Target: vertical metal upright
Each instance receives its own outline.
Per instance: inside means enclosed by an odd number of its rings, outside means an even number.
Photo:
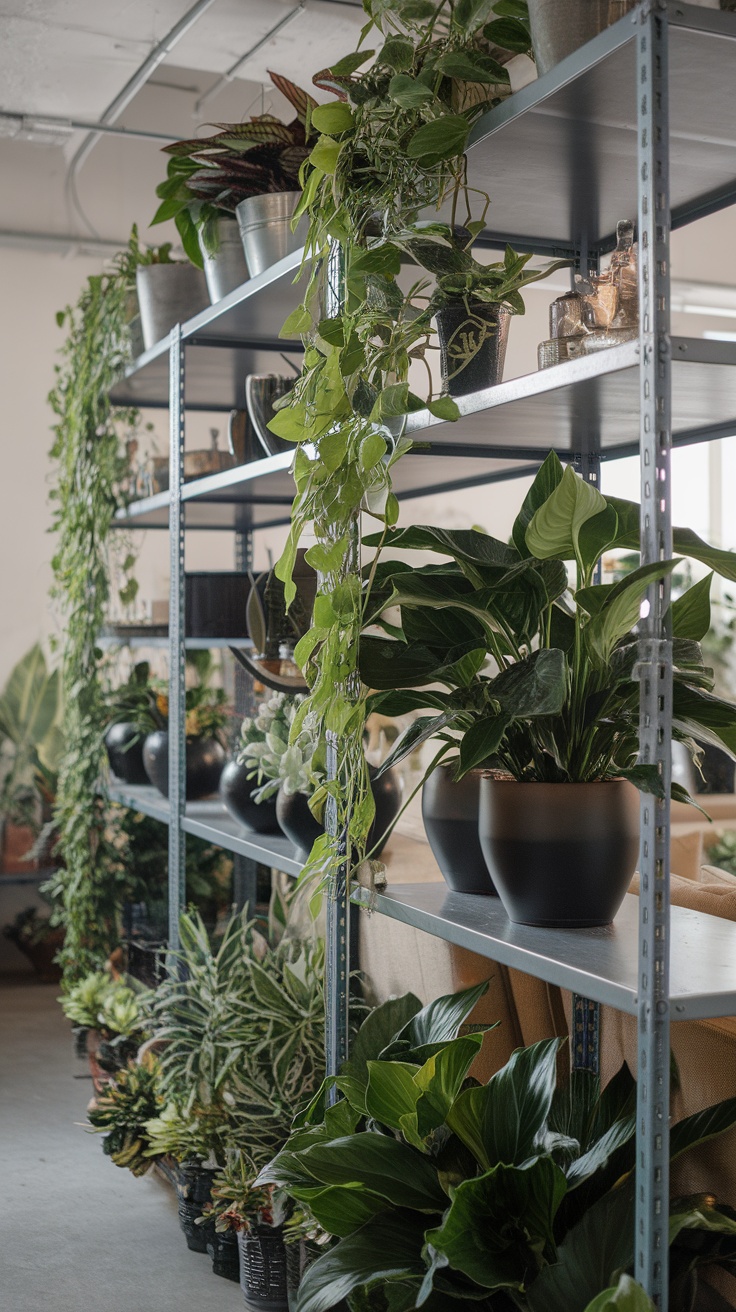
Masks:
[[[247,904],[253,912],[257,900],[258,886],[258,863],[249,857],[235,853],[233,859],[232,894],[233,904],[239,912]],[[239,663],[235,662],[234,675],[234,710],[241,716],[251,715],[254,706],[253,685],[252,677]],[[249,574],[253,566],[253,530],[240,528],[235,532],[234,561],[235,573]]]
[[[640,628],[638,675],[640,682],[640,761],[658,767],[665,800],[644,794],[641,801],[640,900],[638,1005],[637,1155],[635,1241],[635,1275],[662,1312],[668,1307],[669,1197],[669,836],[672,711],[672,645],[668,630],[669,582],[664,576],[650,586]],[[669,226],[668,24],[666,6],[653,0],[639,10],[636,43],[640,360],[641,555],[643,564],[668,560],[672,553],[670,462],[671,432],[671,371],[669,329]]]
[[[170,510],[169,693],[169,771],[168,927],[169,949],[175,951],[179,945],[179,917],[185,903],[185,835],[182,827],[185,805],[186,738],[185,733],[185,647],[184,518],[182,494],[185,428],[184,390],[185,380],[185,357],[181,337],[181,326],[177,325],[171,332],[169,362],[170,459],[169,465]]]
[[[348,1053],[348,1027],[350,960],[350,873],[346,861],[340,863],[330,882],[326,898],[325,948],[326,1068],[328,1075],[337,1074]],[[333,240],[330,246],[326,274],[325,309],[328,318],[340,312],[343,299],[344,267],[343,253],[339,243]],[[342,575],[358,570],[360,562],[359,525],[357,521],[353,526],[352,541],[340,571]],[[335,734],[329,733],[327,744],[327,774],[330,779],[337,779],[339,770],[339,744]],[[341,846],[344,838],[337,831],[337,812],[333,799],[328,799],[325,821],[327,830]]]

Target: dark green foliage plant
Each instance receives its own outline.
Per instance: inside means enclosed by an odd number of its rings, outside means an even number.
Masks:
[[[736,578],[736,554],[710,547],[689,530],[674,529],[675,560],[636,568],[611,585],[592,581],[604,553],[638,547],[639,505],[603,495],[550,453],[523,502],[508,545],[476,530],[454,532],[420,525],[382,535],[383,544],[402,551],[429,551],[451,559],[415,569],[405,560],[383,561],[377,568],[373,620],[381,624],[385,607],[400,607],[400,623],[387,624],[388,633],[363,635],[359,667],[363,681],[375,691],[367,705],[387,716],[431,709],[432,715],[418,717],[399,740],[382,768],[387,768],[427,739],[438,738],[438,757],[457,749],[457,777],[478,766],[494,767],[520,781],[581,782],[623,777],[647,791],[662,791],[656,768],[639,764],[639,686],[634,676],[638,653],[636,626],[649,582],[689,556],[730,579]],[[673,735],[699,757],[695,739],[717,745],[736,757],[736,707],[714,695],[712,671],[705,666],[699,644],[709,631],[711,573],[684,591],[671,605],[674,668]],[[675,784],[672,795],[687,801],[686,791]]]
[[[326,1312],[348,1297],[352,1307],[379,1312],[403,1312],[420,1307],[439,1312],[464,1301],[481,1311],[514,1307],[531,1312],[578,1312],[607,1305],[620,1274],[632,1268],[634,1255],[635,1083],[625,1065],[601,1094],[592,1074],[577,1071],[558,1087],[559,1040],[546,1040],[518,1050],[485,1086],[469,1075],[483,1036],[464,1023],[487,984],[422,1005],[410,994],[378,1007],[364,1022],[336,1084],[343,1098],[329,1107],[325,1087],[297,1122],[286,1146],[260,1175],[258,1183],[281,1187],[336,1240],[307,1271],[299,1290],[296,1312]],[[671,1269],[675,1281],[702,1263],[716,1262],[732,1270],[736,1261],[736,1213],[705,1195],[671,1201]],[[673,1159],[736,1125],[736,1099],[729,1099],[674,1125],[670,1147]]]
[[[134,1176],[141,1176],[149,1170],[153,1163],[149,1153],[150,1139],[146,1131],[146,1123],[155,1117],[159,1108],[158,1085],[158,1064],[154,1054],[148,1051],[139,1062],[131,1062],[121,1070],[88,1110],[89,1124],[95,1132],[104,1135],[102,1142],[103,1151],[116,1166],[130,1170]]]

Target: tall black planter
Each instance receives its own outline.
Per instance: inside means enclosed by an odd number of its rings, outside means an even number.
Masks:
[[[448,887],[455,892],[494,895],[498,895],[488,870],[479,839],[480,771],[472,771],[459,782],[453,782],[452,769],[449,765],[438,765],[423,785],[421,804],[423,822],[430,846]]]
[[[203,798],[217,791],[227,754],[216,739],[198,738],[186,741],[186,799],[191,801]],[[149,780],[165,797],[169,796],[168,762],[169,744],[169,733],[165,730],[158,730],[146,737],[143,748],[143,760]]]
[[[276,814],[276,796],[258,804],[253,799],[253,793],[259,789],[258,783],[248,776],[251,768],[232,759],[227,761],[220,777],[219,791],[223,802],[230,814],[240,823],[258,833],[279,833],[280,829]]]
[[[213,1274],[235,1282],[239,1282],[240,1276],[240,1267],[238,1237],[236,1232],[229,1230],[218,1233],[213,1226],[207,1241],[206,1250],[212,1261]]]
[[[502,306],[480,302],[446,306],[436,313],[436,320],[440,350],[440,361],[443,389],[453,397],[460,397],[496,385],[502,381],[510,319],[510,313]]]
[[[213,1242],[214,1222],[201,1225],[197,1224],[198,1218],[202,1216],[205,1205],[211,1200],[211,1190],[215,1172],[192,1163],[184,1163],[179,1167],[177,1183],[177,1193],[179,1221],[189,1249],[195,1252],[206,1253],[208,1242]]]
[[[143,761],[143,740],[135,724],[127,722],[119,722],[110,726],[106,732],[104,740],[109,763],[113,774],[123,782],[133,785],[147,784],[149,781]]]
[[[299,793],[287,795],[282,787],[276,796],[276,814],[280,827],[300,852],[306,857],[317,839],[324,831],[323,827],[315,818],[309,809],[307,796]],[[379,845],[373,855],[379,855],[388,839],[384,837],[386,830],[398,813],[401,805],[401,785],[399,776],[392,769],[376,780],[376,768],[369,764],[368,770],[376,808],[375,816],[368,838],[368,851],[372,851],[375,843]]]
[[[522,783],[485,776],[481,779],[479,829],[482,850],[498,893],[512,922],[558,928],[601,926],[611,923],[622,902],[637,864],[639,845],[639,800],[635,786],[623,780],[587,783]]]
[[[256,1224],[238,1235],[240,1259],[240,1282],[247,1308],[266,1312],[288,1312],[288,1293],[286,1251],[281,1227],[274,1227]]]

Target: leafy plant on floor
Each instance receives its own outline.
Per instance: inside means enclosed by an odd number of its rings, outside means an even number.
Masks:
[[[102,1069],[109,1072],[121,1069],[135,1053],[145,1038],[146,1021],[143,1000],[146,992],[137,981],[127,977],[114,977],[103,971],[95,971],[81,978],[59,999],[63,1011],[74,1027],[97,1032],[96,1057]]]
[[[305,876],[329,876],[347,852],[348,865],[361,859],[375,811],[361,742],[367,710],[356,670],[365,599],[350,566],[357,558],[357,519],[362,510],[387,530],[397,522],[398,504],[392,489],[392,467],[410,447],[405,431],[407,417],[426,404],[408,385],[411,366],[425,363],[429,378],[426,403],[434,416],[451,421],[460,413],[452,398],[435,396],[427,358],[432,332],[432,285],[439,280],[441,296],[470,302],[476,293],[505,303],[512,312],[524,311],[519,289],[527,279],[526,258],[509,251],[501,267],[490,270],[472,257],[471,247],[484,226],[489,197],[467,185],[465,150],[472,126],[488,108],[511,92],[505,59],[531,45],[523,4],[509,18],[506,3],[377,1],[365,4],[369,17],[361,39],[375,33],[382,41],[379,51],[360,49],[314,80],[339,98],[312,111],[310,123],[319,135],[302,170],[303,195],[294,216],[309,215],[306,255],[312,263],[303,304],[289,316],[283,334],[304,337],[305,357],[302,374],[269,426],[279,436],[298,443],[294,468],[297,488],[288,543],[277,569],[290,603],[296,593],[291,576],[301,535],[309,527],[318,539],[306,555],[321,577],[312,627],[295,652],[312,691],[294,725],[295,738],[310,715],[322,744],[333,733],[340,744],[339,778],[325,785],[334,799],[337,833],[319,838]],[[408,289],[398,275],[407,256],[418,266],[418,277]],[[443,204],[450,220],[420,225],[420,218],[435,217]],[[326,800],[319,789],[311,803],[321,810]],[[325,285],[329,288],[327,309],[320,304]],[[359,72],[374,54],[370,69]]]
[[[360,658],[361,677],[375,692],[368,707],[389,716],[429,709],[433,714],[416,719],[395,746],[383,769],[432,737],[441,743],[436,759],[458,750],[457,778],[476,766],[494,767],[522,782],[581,782],[624,777],[647,791],[662,791],[656,768],[639,764],[639,687],[633,676],[638,654],[636,625],[650,580],[676,568],[678,560],[635,568],[614,585],[592,582],[603,553],[638,545],[639,505],[604,496],[550,453],[538,473],[515,521],[510,545],[474,530],[456,532],[421,526],[388,532],[381,540],[393,549],[431,551],[451,559],[447,562],[415,568],[402,559],[379,563],[372,621],[386,624],[387,636],[363,635]],[[712,695],[712,672],[704,665],[700,644],[710,627],[710,573],[685,591],[671,606],[674,669],[673,736],[699,755],[694,739],[715,744],[736,756],[736,707]],[[689,530],[674,529],[675,550],[732,579],[736,577],[736,555],[709,546]],[[385,607],[400,607],[400,625],[380,620]],[[686,789],[673,784],[673,798],[688,800]]]
[[[252,116],[247,122],[215,124],[220,129],[215,135],[176,142],[162,149],[170,156],[166,179],[155,191],[161,202],[150,226],[174,219],[186,254],[193,264],[203,268],[203,256],[199,236],[209,254],[218,250],[217,221],[222,216],[232,217],[238,204],[250,196],[299,190],[300,169],[309,152],[307,144],[310,111],[317,105],[313,98],[282,76],[269,72],[271,80],[296,111],[296,117],[287,125],[271,114]]]
[[[575,1071],[565,1085],[557,1088],[558,1039],[523,1047],[483,1086],[468,1074],[483,1038],[464,1023],[487,985],[421,1005],[412,995],[390,1001],[368,1016],[336,1083],[344,1097],[327,1107],[324,1089],[299,1120],[285,1148],[260,1175],[258,1183],[280,1186],[338,1241],[308,1269],[299,1291],[297,1312],[326,1312],[342,1298],[358,1296],[361,1308],[403,1310],[421,1307],[440,1312],[450,1299],[486,1309],[514,1306],[534,1312],[578,1312],[619,1300],[610,1289],[633,1262],[634,1213],[635,1083],[625,1066],[601,1094],[591,1074]],[[707,1196],[672,1200],[671,1263],[674,1280],[701,1264],[716,1262],[732,1270],[736,1261],[736,1214]],[[671,1132],[672,1159],[736,1125],[736,1098],[682,1120]],[[630,1284],[620,1292],[636,1295]]]
[[[130,1170],[134,1176],[141,1176],[151,1168],[150,1139],[145,1127],[159,1110],[158,1089],[158,1070],[156,1056],[149,1051],[138,1064],[132,1062],[119,1072],[88,1111],[88,1120],[94,1131],[104,1135],[102,1143],[103,1151],[118,1166]]]

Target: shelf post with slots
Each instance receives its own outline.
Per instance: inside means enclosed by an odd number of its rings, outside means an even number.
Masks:
[[[649,586],[641,627],[638,673],[640,681],[640,762],[657,767],[664,797],[643,794],[641,803],[638,1016],[637,1151],[635,1245],[635,1275],[662,1312],[668,1307],[669,1199],[669,1087],[670,1073],[669,996],[669,828],[672,720],[672,646],[668,630],[669,582],[664,576]],[[668,23],[666,9],[654,3],[641,8],[636,38],[640,356],[641,561],[643,565],[672,558],[670,459],[671,433],[671,375],[669,325],[669,222]]]
[[[169,795],[170,817],[168,843],[168,942],[170,951],[176,951],[179,944],[179,918],[185,903],[185,836],[182,827],[185,809],[186,740],[184,607],[185,602],[184,561],[185,544],[182,493],[185,429],[184,393],[185,373],[185,357],[181,334],[181,325],[171,331],[169,365],[170,401],[170,572],[169,639],[169,698],[168,717],[169,739]]]

